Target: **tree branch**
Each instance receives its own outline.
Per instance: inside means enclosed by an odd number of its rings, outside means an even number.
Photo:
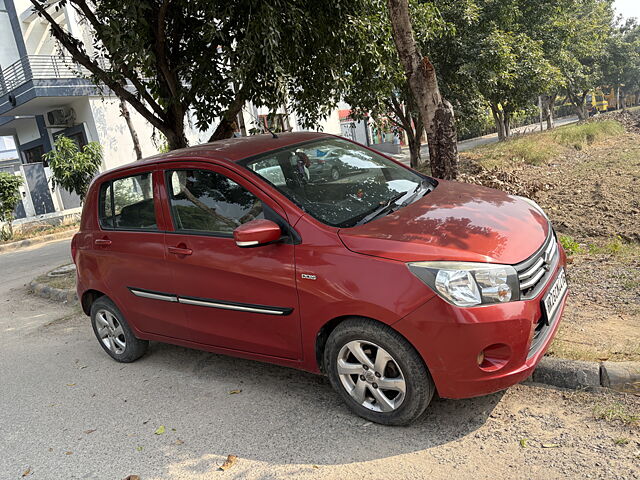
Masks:
[[[162,72],[162,75],[157,75],[159,81],[165,84],[172,97],[177,97],[177,79],[174,72],[170,70],[166,54],[166,25],[165,25],[167,10],[172,0],[164,0],[160,7],[155,27],[156,41],[155,40],[156,56],[156,64],[158,69],[158,73]]]
[[[107,75],[83,50],[80,42],[71,35],[64,31],[60,26],[37,0],[30,0],[39,14],[47,20],[51,27],[51,33],[67,50],[71,54],[75,61],[89,70],[95,77],[106,85],[112,90],[121,98],[127,101],[146,119],[155,127],[164,132],[168,128],[161,119],[157,117],[151,112],[147,108],[138,98],[127,90],[119,83]]]
[[[136,89],[157,115],[165,121],[167,120],[166,113],[158,104],[148,91],[136,74],[126,63],[122,58],[110,51],[109,55],[113,58],[120,67],[119,71],[133,84]],[[97,18],[92,10],[90,9],[85,0],[71,0],[80,12],[89,22],[98,35],[98,38],[103,38],[105,34],[103,30],[103,25]],[[31,0],[32,4],[36,5],[37,0]]]

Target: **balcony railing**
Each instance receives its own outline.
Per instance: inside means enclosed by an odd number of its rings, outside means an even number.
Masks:
[[[25,83],[32,80],[64,79],[83,78],[90,74],[87,69],[73,62],[71,58],[58,56],[40,55],[29,55],[20,59],[2,70],[0,74],[0,97],[9,93]]]

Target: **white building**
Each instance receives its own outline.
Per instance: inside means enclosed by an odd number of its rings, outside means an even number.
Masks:
[[[50,172],[42,156],[49,151],[58,135],[68,136],[82,146],[94,140],[102,144],[104,159],[103,169],[109,169],[135,160],[133,142],[125,121],[120,115],[118,99],[107,91],[101,93],[61,51],[49,32],[48,23],[33,13],[30,0],[0,0],[0,136],[12,137],[19,160],[3,161],[0,156],[0,170],[22,174],[26,180],[23,190],[23,203],[15,210],[18,218],[48,215],[63,211],[75,211],[79,206],[79,199],[69,192],[50,189]],[[161,137],[133,108],[128,107],[141,145],[144,157],[158,152]],[[65,6],[57,10],[52,6],[50,11],[56,20],[79,39],[88,40],[86,32],[77,22],[72,6]],[[241,128],[240,134],[248,134],[258,121],[265,121],[267,111],[247,105],[238,123]],[[324,123],[323,131],[340,135],[340,123],[337,109]],[[186,133],[190,144],[202,143],[209,138],[210,133],[191,130]],[[299,130],[295,118],[280,111],[276,120],[295,130]]]

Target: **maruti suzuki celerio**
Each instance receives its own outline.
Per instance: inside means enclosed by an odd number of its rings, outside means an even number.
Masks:
[[[102,348],[118,362],[131,362],[145,354],[150,339],[327,374],[333,387],[354,412],[376,423],[405,425],[423,414],[436,391],[443,398],[467,398],[501,390],[529,377],[557,330],[567,296],[566,257],[544,212],[531,200],[484,187],[433,179],[349,140],[321,133],[289,133],[230,139],[155,156],[100,174],[93,182],[85,201],[80,230],[72,241],[72,255],[77,267],[77,293]]]

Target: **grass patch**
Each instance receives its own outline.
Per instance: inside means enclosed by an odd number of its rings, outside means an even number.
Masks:
[[[0,241],[0,245],[6,243],[10,243],[51,234],[68,231],[73,231],[79,229],[79,222],[72,223],[61,225],[55,225],[41,224],[27,228],[21,227],[25,230],[20,230],[20,227],[14,225],[14,230],[16,230],[11,238],[5,241]]]
[[[620,122],[613,120],[603,120],[559,127],[551,131],[532,133],[515,137],[506,141],[480,147],[474,149],[468,154],[485,168],[512,168],[521,164],[536,165],[544,165],[559,155],[575,150],[581,150],[588,146],[599,142],[607,138],[622,135],[625,131],[624,127]]]
[[[600,254],[613,255],[621,259],[630,258],[637,258],[640,254],[640,245],[636,243],[626,242],[619,236],[615,236],[613,239],[603,244],[590,244],[586,247],[589,254]]]
[[[475,160],[487,169],[500,168],[511,168],[523,163],[533,165],[538,165],[545,164],[550,159],[562,153],[564,148],[557,144],[548,141],[548,135],[544,133],[533,133],[527,135],[510,139],[506,141],[477,148],[472,150],[471,154]]]
[[[559,240],[566,253],[570,255],[582,253],[583,250],[579,243],[570,236],[568,235],[560,235]]]
[[[578,150],[582,150],[586,146],[593,144],[606,138],[623,134],[625,130],[622,124],[614,120],[604,120],[602,121],[595,121],[587,123],[560,128],[551,132],[551,136],[554,142],[560,145]]]
[[[598,362],[606,360],[615,362],[632,361],[640,361],[640,347],[631,341],[613,350],[605,346],[600,348],[596,346],[568,341],[564,338],[556,337],[546,353],[554,357],[572,360],[578,360]]]
[[[626,406],[618,402],[607,404],[600,404],[595,406],[593,412],[595,419],[604,420],[608,422],[618,422],[632,426],[637,426],[640,421],[640,417],[637,412],[630,412]]]

